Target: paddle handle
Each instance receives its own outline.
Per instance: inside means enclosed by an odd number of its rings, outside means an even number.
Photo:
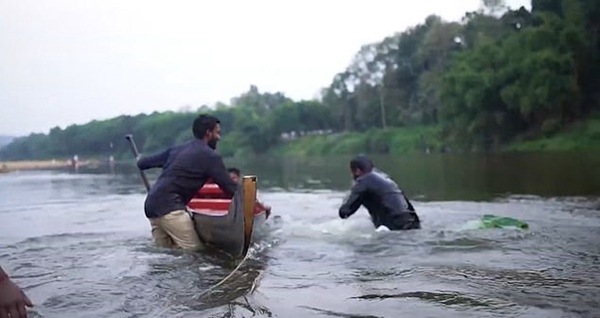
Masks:
[[[132,134],[128,134],[124,136],[128,141],[133,154],[135,159],[137,160],[138,159],[139,153],[135,142]],[[150,189],[150,184],[148,180],[144,171],[138,168],[140,173],[141,178],[145,186],[147,191],[151,190]]]

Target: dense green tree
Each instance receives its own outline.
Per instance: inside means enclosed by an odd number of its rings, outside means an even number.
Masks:
[[[198,113],[209,112],[220,118],[223,134],[219,150],[226,156],[244,153],[262,153],[290,137],[323,132],[364,132],[374,129],[415,125],[439,126],[444,142],[470,149],[495,149],[517,138],[527,138],[553,134],[586,117],[600,105],[600,0],[532,0],[530,11],[523,7],[510,11],[501,0],[482,0],[481,10],[465,13],[461,21],[449,22],[431,14],[420,24],[359,48],[349,65],[334,75],[330,84],[322,90],[319,100],[293,101],[280,92],[262,92],[255,86],[226,103],[218,103],[213,107],[204,105],[194,112],[187,110],[118,117],[64,128],[54,127],[46,134],[35,134],[17,139],[0,150],[0,159],[51,158],[70,157],[75,153],[83,156],[130,155],[122,135],[133,132],[142,152],[151,152],[192,138],[191,123]]]

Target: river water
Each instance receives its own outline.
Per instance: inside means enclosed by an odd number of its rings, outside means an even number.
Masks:
[[[24,171],[0,175],[0,263],[37,305],[29,313],[35,317],[410,317],[600,317],[600,157],[587,154],[504,154],[500,155],[417,155],[398,158],[374,157],[376,165],[394,177],[412,200],[422,220],[423,230],[402,232],[376,232],[363,208],[347,220],[339,220],[336,212],[350,185],[346,158],[282,159],[256,159],[227,163],[241,167],[243,173],[258,174],[260,199],[273,206],[273,216],[258,234],[250,257],[230,279],[210,293],[201,294],[232,271],[235,264],[210,256],[154,248],[142,209],[145,193],[135,169],[126,163],[92,170],[66,171]],[[513,217],[529,222],[530,229],[473,229],[473,223],[485,213]]]

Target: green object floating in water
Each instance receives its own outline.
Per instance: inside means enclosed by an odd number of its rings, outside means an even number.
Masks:
[[[529,225],[525,222],[513,218],[507,217],[503,217],[487,214],[482,216],[481,223],[481,228],[513,228],[528,229]]]

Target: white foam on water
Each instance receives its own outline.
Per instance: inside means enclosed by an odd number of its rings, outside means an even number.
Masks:
[[[390,232],[391,230],[387,227],[383,225],[379,226],[376,230],[376,232],[380,233],[381,232]]]
[[[483,222],[480,220],[472,220],[460,225],[454,230],[460,231],[473,230],[479,229],[483,227]]]
[[[322,218],[314,219],[312,222],[305,219],[297,219],[287,215],[282,217],[281,225],[277,232],[280,236],[289,237],[319,239],[334,238],[344,240],[351,240],[359,238],[369,238],[376,232],[372,224],[368,217],[357,215],[350,219],[328,218]]]
[[[213,265],[206,263],[201,264],[204,266],[198,266],[198,271],[205,272],[205,271],[209,271],[214,269],[219,268],[219,266]]]

